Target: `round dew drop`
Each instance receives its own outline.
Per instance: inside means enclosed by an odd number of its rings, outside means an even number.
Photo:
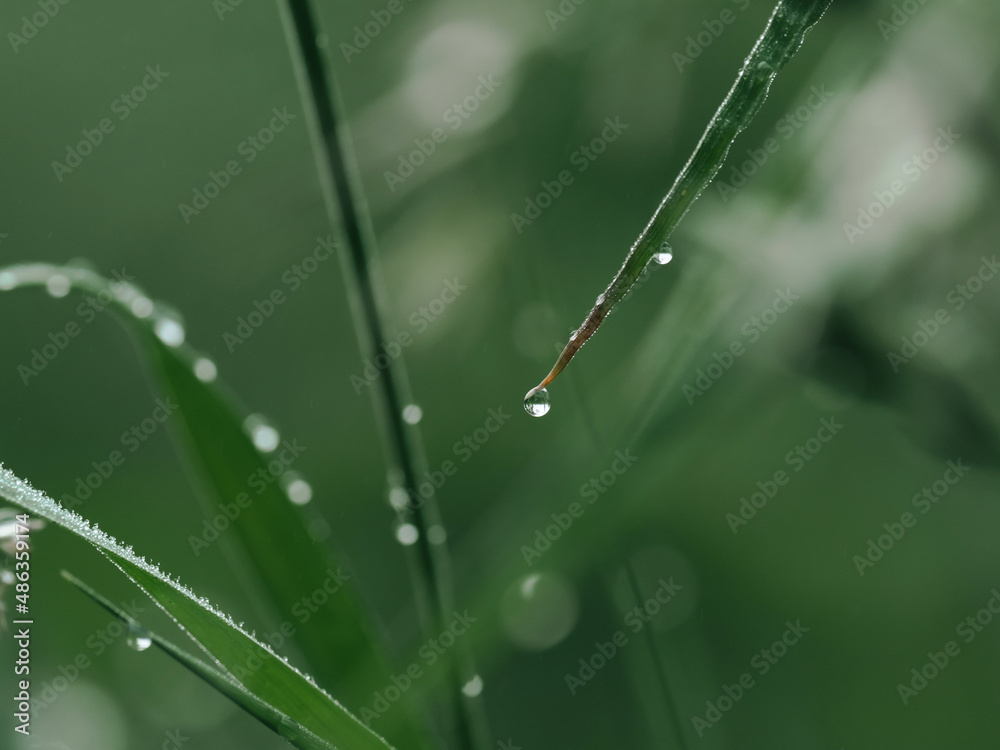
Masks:
[[[669,243],[664,242],[661,246],[658,251],[653,254],[652,258],[654,262],[659,265],[665,265],[673,259],[672,249]]]
[[[141,652],[146,650],[152,645],[152,641],[148,631],[141,627],[133,624],[129,629],[129,634],[126,640],[127,645],[134,650]]]
[[[534,417],[541,417],[548,413],[550,409],[550,397],[547,389],[543,388],[536,391],[533,389],[526,394],[524,401],[524,407],[527,413]]]

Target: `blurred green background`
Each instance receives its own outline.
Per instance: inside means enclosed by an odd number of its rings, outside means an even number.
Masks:
[[[356,38],[388,2],[316,3],[356,151],[395,328],[413,335],[404,353],[431,468],[452,459],[459,469],[437,493],[453,559],[458,605],[480,618],[469,638],[481,677],[492,747],[676,747],[678,727],[687,747],[864,748],[995,747],[1000,740],[1000,630],[987,606],[1000,582],[997,379],[1000,284],[988,263],[998,250],[998,5],[986,0],[836,2],[777,80],[761,113],[736,143],[725,167],[672,237],[673,263],[656,268],[552,387],[552,413],[536,421],[522,412],[521,396],[546,373],[683,165],[774,7],[766,1],[402,2],[375,36]],[[45,4],[16,0],[0,9],[4,103],[0,227],[0,263],[86,259],[103,275],[119,272],[184,315],[187,342],[210,357],[242,401],[308,449],[295,465],[313,486],[312,508],[329,522],[329,538],[371,608],[398,671],[421,640],[406,561],[396,537],[376,409],[350,379],[364,374],[339,261],[323,263],[293,291],[283,276],[329,234],[306,120],[275,3],[65,4],[29,39],[22,27]],[[0,747],[100,750],[164,747],[180,731],[185,749],[280,748],[286,744],[158,652],[135,653],[120,638],[97,653],[93,639],[111,620],[58,576],[64,567],[118,600],[138,600],[149,622],[183,642],[117,571],[84,543],[56,528],[33,532],[34,680],[49,683],[82,652],[93,664],[35,720],[31,740],[17,744],[5,710]],[[1,293],[0,461],[58,499],[121,444],[121,434],[151,415],[158,393],[118,320],[104,313],[83,325],[75,293],[57,300],[38,288]],[[207,517],[166,430],[157,430],[78,510],[259,632],[278,623],[229,540],[195,558],[188,541]],[[288,299],[245,343],[230,348],[222,337],[276,288]],[[18,368],[71,320],[83,333],[26,384]],[[904,704],[898,689],[952,639],[962,652]],[[629,642],[574,695],[566,682],[619,629]],[[523,552],[575,501],[586,511],[530,566]],[[626,613],[672,578],[680,592],[634,634]],[[735,532],[729,515],[781,469],[790,479]],[[242,168],[196,217],[179,209],[232,159]],[[115,126],[70,174],[52,169],[104,117]],[[701,737],[695,721],[748,671],[755,682]],[[530,225],[511,221],[565,169],[573,181]],[[917,520],[860,576],[857,557],[907,513]],[[783,635],[790,620],[809,631],[763,674],[752,659]],[[957,460],[971,470],[932,505],[913,501]],[[583,487],[613,467],[618,450],[637,458],[592,505]],[[271,121],[273,107],[297,116],[261,150],[242,144]],[[491,408],[512,416],[474,452],[456,448],[486,422]],[[628,126],[592,162],[579,152],[605,129],[607,117]],[[147,66],[166,74],[124,118],[121,97],[148,76]],[[398,182],[400,165],[440,127],[433,152]],[[0,644],[2,695],[12,694],[12,638]],[[983,609],[981,631],[967,644],[960,623]],[[468,287],[449,305],[436,304],[448,280]],[[829,442],[812,442],[825,419],[844,425]],[[779,292],[798,298],[781,314],[767,313]],[[900,365],[903,338],[927,342]],[[859,208],[879,216],[858,235]],[[924,331],[939,309],[948,317],[930,337]],[[890,207],[872,207],[899,180]],[[746,351],[723,366],[732,341]],[[681,726],[672,726],[665,679]]]

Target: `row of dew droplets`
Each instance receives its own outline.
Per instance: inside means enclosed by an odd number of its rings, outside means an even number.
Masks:
[[[114,280],[109,281],[99,275],[89,261],[77,259],[69,262],[63,267],[46,264],[29,264],[12,267],[0,272],[0,292],[32,285],[43,285],[50,296],[62,299],[75,287],[94,296],[88,303],[101,311],[113,301],[139,319],[151,323],[154,334],[166,346],[176,349],[184,347],[186,340],[186,331],[181,314],[166,304],[156,303],[128,280],[125,269],[120,273],[113,273]],[[273,452],[280,444],[279,433],[262,415],[252,414],[244,421],[244,426],[255,447],[263,454]],[[313,494],[312,487],[297,472],[287,471],[281,475],[281,485],[291,502],[301,506],[311,501]],[[210,383],[218,378],[218,367],[209,357],[195,354],[188,346],[183,352],[190,360],[193,373],[201,382]],[[419,422],[419,408],[415,406],[417,417]]]
[[[551,410],[551,399],[548,389],[544,387],[534,387],[525,395],[523,404],[526,412],[533,417],[543,417]],[[664,241],[660,247],[652,256],[651,260],[654,264],[662,266],[671,262],[673,258],[672,247],[668,242]],[[577,336],[575,332],[571,335],[571,339]]]
[[[404,485],[402,471],[397,468],[392,468],[387,471],[388,496],[389,504],[397,513],[397,522],[394,534],[397,542],[404,546],[413,546],[420,538],[420,532],[417,526],[405,519],[413,508],[410,496]],[[416,425],[420,423],[423,417],[423,411],[419,405],[411,403],[403,407],[401,415],[404,422],[410,425]],[[434,545],[443,544],[448,537],[443,526],[435,524],[427,528],[427,540]]]

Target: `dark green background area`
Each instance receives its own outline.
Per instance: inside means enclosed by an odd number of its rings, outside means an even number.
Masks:
[[[388,3],[315,3],[351,132],[394,327],[414,337],[404,354],[431,468],[459,466],[438,493],[453,559],[458,605],[480,618],[469,637],[482,679],[492,741],[533,748],[676,747],[663,680],[668,681],[688,748],[993,748],[1000,739],[1000,623],[991,622],[968,644],[955,630],[1000,588],[998,333],[1000,278],[991,279],[958,310],[953,293],[998,253],[998,6],[986,0],[835,2],[775,84],[757,120],[738,138],[727,164],[672,237],[674,261],[651,272],[551,388],[551,414],[531,420],[520,405],[608,282],[693,148],[773,9],[766,1],[402,2],[402,10],[348,62],[341,48]],[[339,260],[327,260],[295,290],[282,278],[330,233],[303,107],[275,2],[242,3],[221,16],[212,2],[67,4],[15,52],[8,39],[40,5],[18,0],[1,8],[0,264],[85,259],[100,273],[122,272],[183,315],[188,342],[211,358],[243,403],[308,448],[295,466],[314,486],[313,508],[330,522],[330,541],[371,609],[398,674],[421,641],[405,555],[396,541],[379,425],[370,395],[351,384],[364,371]],[[183,638],[92,548],[57,528],[33,532],[33,679],[49,683],[82,652],[93,663],[36,722],[32,742],[16,744],[4,709],[0,748],[157,749],[179,728],[189,749],[281,748],[286,744],[157,652],[135,653],[119,639],[98,654],[92,639],[111,620],[58,576],[66,568],[117,601],[138,600],[150,622],[181,644]],[[108,313],[84,324],[75,293],[57,300],[37,288],[0,293],[0,462],[58,499],[121,444],[121,434],[150,415],[159,394],[122,324]],[[161,428],[77,510],[261,633],[280,623],[229,539],[195,558],[188,542],[207,518],[186,466]],[[26,386],[17,369],[71,320],[84,330]],[[951,639],[962,651],[905,706],[896,690]],[[222,338],[277,288],[288,300],[232,353]],[[243,170],[189,223],[177,208],[235,158]],[[51,166],[107,116],[115,129],[61,182]],[[629,642],[574,695],[565,680],[619,629]],[[701,738],[691,723],[747,671],[756,682]],[[909,510],[918,520],[862,577],[854,559]],[[735,534],[726,516],[781,469],[791,477]],[[636,634],[626,614],[672,577],[683,589]],[[912,500],[959,458],[972,469],[924,515]],[[792,622],[810,629],[764,676],[750,662]],[[585,512],[529,566],[522,552],[575,501]],[[949,320],[896,372],[887,357],[944,308]],[[249,163],[239,145],[270,122],[273,107],[298,115]],[[520,232],[512,219],[565,169],[574,180]],[[113,103],[145,77],[149,65],[169,74],[123,121]],[[583,172],[573,154],[602,132],[607,117],[629,125]],[[897,179],[905,189],[861,237],[844,232]],[[385,179],[438,127],[447,135],[399,186]],[[620,449],[638,457],[591,505],[581,488],[611,468]],[[513,417],[466,459],[455,447],[484,424],[493,408]],[[844,427],[797,471],[788,456],[815,436],[825,418]],[[452,280],[468,287],[426,326],[416,320]],[[0,638],[0,695],[11,695],[13,640]],[[780,289],[799,296],[789,309],[749,334]],[[923,169],[913,166],[949,126],[960,137]],[[717,187],[735,168],[749,175],[734,194]],[[481,75],[500,84],[470,112]],[[807,106],[814,86],[832,93],[820,107]],[[746,353],[715,368],[734,341]],[[692,396],[703,371],[711,387]]]

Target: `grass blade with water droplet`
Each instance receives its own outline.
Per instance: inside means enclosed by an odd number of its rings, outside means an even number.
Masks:
[[[279,711],[256,695],[247,690],[230,676],[189,654],[154,632],[144,629],[153,643],[165,653],[188,669],[264,724],[295,746],[304,750],[336,750],[335,746],[327,742]],[[66,571],[62,571],[62,576],[97,604],[131,627],[142,626],[108,599]]]
[[[189,460],[207,491],[206,511],[210,519],[220,513],[219,503],[230,507],[241,492],[250,495],[251,503],[225,519],[243,546],[247,559],[263,582],[282,620],[294,626],[293,640],[307,658],[307,666],[324,686],[337,692],[346,705],[358,712],[373,693],[389,682],[390,674],[366,626],[368,620],[348,582],[305,619],[292,616],[296,605],[322,591],[336,565],[322,546],[309,535],[303,509],[293,505],[277,481],[248,487],[248,476],[269,476],[268,457],[257,449],[242,424],[245,413],[221,380],[198,373],[198,363],[207,361],[185,343],[182,325],[163,326],[165,307],[152,301],[134,284],[113,282],[88,269],[76,266],[58,266],[38,263],[0,269],[12,282],[12,288],[47,285],[56,277],[72,291],[82,291],[106,299],[138,343],[148,366],[164,393],[179,404],[178,412],[167,421],[180,451]],[[386,714],[384,727],[388,736],[398,737],[399,744],[419,745],[421,733],[405,709]],[[192,536],[197,539],[202,534],[204,521],[192,518]]]
[[[692,204],[718,173],[736,136],[749,124],[762,105],[777,73],[791,58],[799,48],[807,31],[818,22],[832,0],[780,0],[769,21],[738,74],[735,82],[710,122],[691,156],[628,254],[620,269],[561,353],[549,374],[525,395],[526,409],[531,400],[557,377],[579,350],[596,331],[610,311],[633,286],[655,253],[659,251]]]
[[[359,750],[384,750],[390,746],[306,677],[218,610],[109,535],[99,530],[77,514],[66,509],[0,464],[0,497],[68,530],[92,544],[146,593],[224,670],[249,691],[283,714],[331,744]]]

